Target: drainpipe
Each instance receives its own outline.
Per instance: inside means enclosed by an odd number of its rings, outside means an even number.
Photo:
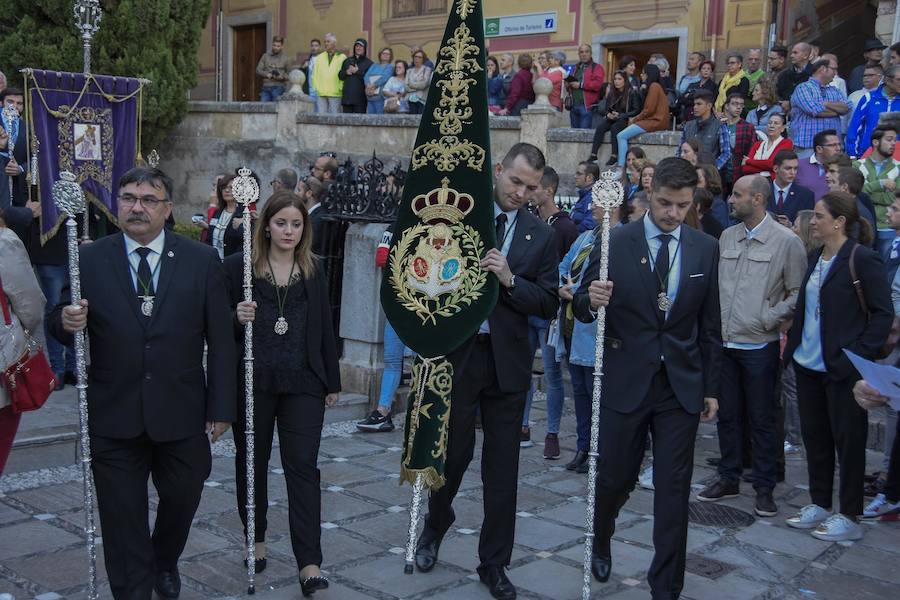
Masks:
[[[891,40],[891,44],[895,43],[900,41],[900,0],[895,0],[895,11],[892,32]]]

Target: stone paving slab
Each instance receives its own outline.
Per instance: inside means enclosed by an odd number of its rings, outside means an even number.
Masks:
[[[458,519],[442,545],[439,566],[430,574],[403,575],[403,556],[409,517],[410,485],[397,485],[402,431],[385,434],[357,434],[352,423],[338,423],[327,426],[321,453],[324,569],[332,582],[331,590],[316,595],[324,600],[397,600],[488,599],[487,589],[474,574],[483,509],[480,472],[481,434],[477,436],[476,452],[454,504]],[[728,530],[689,525],[689,566],[708,558],[723,566],[725,574],[714,580],[688,571],[682,600],[832,600],[878,600],[895,597],[900,577],[900,523],[867,523],[864,540],[851,544],[827,544],[783,525],[783,518],[808,501],[805,462],[790,460],[787,469],[788,482],[774,490],[782,511],[776,518],[760,519],[745,529]],[[86,598],[80,471],[76,465],[9,474],[0,481],[0,592],[11,592],[17,599]],[[545,418],[542,395],[538,394],[532,415],[534,447],[521,450],[516,541],[509,575],[523,600],[562,600],[580,597],[585,515],[586,478],[563,469],[575,447],[574,418],[568,403],[562,421],[562,459],[552,462],[542,458]],[[241,563],[243,531],[236,509],[233,441],[227,438],[214,446],[213,470],[181,562],[184,600],[246,597],[245,571]],[[619,517],[613,544],[613,576],[607,585],[593,583],[593,597],[617,600],[647,599],[649,591],[645,578],[652,556],[653,492],[637,488]],[[268,569],[257,577],[257,597],[268,600],[300,597],[288,526],[286,489],[278,448],[272,454],[268,478]],[[714,426],[701,425],[692,480],[697,488],[715,474],[705,461],[718,453]],[[753,511],[753,488],[744,484],[742,496],[724,503],[743,511]],[[99,566],[101,599],[110,597],[102,562]],[[880,466],[881,454],[869,453],[869,469]],[[151,484],[151,524],[157,500]],[[39,422],[30,421],[28,433],[42,429]]]

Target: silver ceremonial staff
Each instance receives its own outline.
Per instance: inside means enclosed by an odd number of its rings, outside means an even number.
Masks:
[[[255,469],[253,361],[253,323],[250,321],[245,324],[245,351],[244,355],[245,371],[245,404],[246,474],[247,502],[246,506],[247,522],[247,564],[248,594],[255,594]],[[250,205],[258,200],[260,192],[259,185],[251,175],[251,169],[243,167],[238,170],[238,176],[232,182],[232,193],[236,202],[244,207],[243,234],[243,279],[244,301],[248,302],[252,301],[252,262],[251,249],[252,228],[250,220]]]
[[[597,473],[597,464],[599,437],[599,416],[602,387],[606,308],[602,306],[598,309],[596,322],[597,326],[595,348],[594,384],[593,388],[588,477],[587,513],[586,534],[584,552],[582,600],[589,600],[591,588],[591,564],[594,536],[594,515]],[[602,173],[599,180],[592,186],[592,203],[604,210],[600,241],[601,249],[598,281],[606,281],[608,277],[609,257],[610,212],[622,204],[624,191],[620,181],[620,175],[617,171],[609,170]]]
[[[83,480],[83,507],[85,515],[85,533],[89,564],[88,599],[95,600],[99,597],[97,589],[95,524],[94,517],[94,490],[91,466],[91,449],[88,424],[87,382],[85,348],[85,330],[75,332],[74,338],[78,397],[80,449]],[[66,224],[71,300],[73,306],[80,306],[81,297],[78,234],[75,216],[86,211],[84,194],[73,173],[66,171],[61,171],[59,180],[52,186],[52,198],[60,213],[66,216]]]
[[[20,116],[14,104],[10,101],[2,109],[2,120],[8,136],[8,144],[7,149],[10,161],[14,159],[13,153],[15,148],[16,136],[14,131],[15,123],[19,121]],[[14,204],[14,191],[13,176],[8,176],[8,181],[11,206]]]

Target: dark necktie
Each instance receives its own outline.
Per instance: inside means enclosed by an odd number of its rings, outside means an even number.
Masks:
[[[780,212],[781,211],[783,210],[784,202],[784,191],[779,189],[778,194],[778,198],[776,206],[776,211]]]
[[[506,228],[507,216],[505,213],[500,213],[496,218],[496,235],[498,248],[501,252],[505,241]]]
[[[673,237],[669,234],[661,234],[656,237],[661,243],[659,250],[658,250],[655,262],[655,268],[657,275],[658,292],[663,293],[667,292],[667,284],[670,265],[669,242]]]
[[[140,258],[137,273],[138,282],[136,287],[139,296],[147,295],[151,296],[155,295],[152,274],[147,258],[151,250],[146,247],[140,247],[135,250]]]

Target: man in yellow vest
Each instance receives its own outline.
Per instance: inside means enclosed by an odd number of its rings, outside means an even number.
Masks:
[[[316,57],[313,73],[313,86],[317,92],[316,109],[317,113],[328,113],[335,114],[341,112],[341,100],[344,82],[339,79],[339,73],[346,56],[337,50],[337,41],[334,34],[329,33],[324,36],[325,51]]]

